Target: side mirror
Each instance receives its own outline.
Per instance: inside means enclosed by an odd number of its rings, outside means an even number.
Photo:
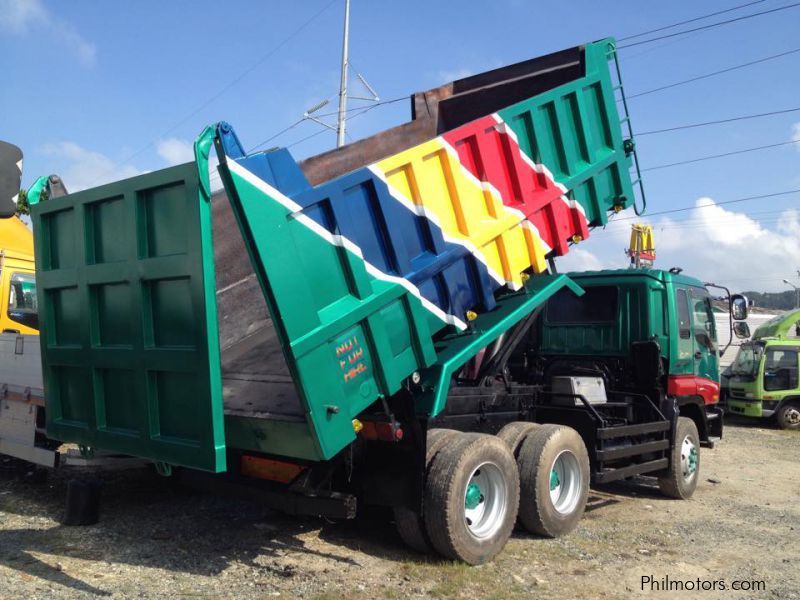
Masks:
[[[746,319],[748,314],[748,301],[746,297],[740,294],[731,295],[730,306],[731,313],[734,320],[739,321]]]
[[[12,216],[16,213],[17,207],[17,200],[20,189],[22,170],[22,160],[23,156],[21,150],[15,145],[0,140],[0,218],[7,218]]]
[[[751,334],[749,326],[746,322],[742,321],[738,321],[733,324],[733,332],[736,337],[740,339],[744,339],[749,338]]]

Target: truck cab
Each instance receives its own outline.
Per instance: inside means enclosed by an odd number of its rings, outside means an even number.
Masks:
[[[38,307],[36,290],[33,239],[32,231],[16,216],[0,220],[0,308],[0,332],[33,335],[38,335]]]
[[[800,338],[790,337],[796,323],[800,322],[800,309],[768,320],[755,331],[750,341],[742,344],[732,365],[726,385],[728,408],[732,413],[748,417],[761,418],[774,417],[780,428],[800,430],[800,383],[798,375],[800,371]]]
[[[653,269],[627,269],[574,273],[568,276],[586,291],[583,296],[560,292],[549,301],[535,328],[536,342],[528,361],[538,382],[548,385],[558,376],[588,375],[602,378],[606,390],[649,393],[637,376],[637,363],[643,342],[654,342],[658,349],[660,368],[659,387],[667,392],[661,402],[674,403],[679,414],[695,421],[702,445],[711,446],[722,434],[722,412],[719,408],[719,360],[715,322],[709,291],[699,280],[676,272]]]

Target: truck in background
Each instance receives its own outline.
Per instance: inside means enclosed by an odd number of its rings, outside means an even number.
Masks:
[[[800,321],[800,309],[774,317],[757,328],[749,341],[741,345],[734,361],[731,365],[726,380],[727,407],[733,414],[757,418],[773,418],[781,429],[800,430],[800,382],[797,377],[800,372],[800,338],[791,335]]]
[[[262,501],[290,513],[352,518],[362,503],[392,507],[400,536],[412,547],[476,565],[500,553],[517,521],[530,532],[553,537],[571,532],[584,512],[590,485],[642,474],[655,475],[670,497],[689,498],[698,482],[699,447],[722,435],[721,416],[714,409],[714,329],[704,321],[707,293],[695,279],[657,271],[568,276],[555,273],[555,260],[615,213],[632,205],[635,156],[629,118],[616,112],[622,88],[607,65],[616,63],[615,43],[610,38],[470,77],[412,96],[412,122],[299,163],[284,149],[246,154],[233,129],[223,122],[207,128],[195,143],[195,162],[45,201],[32,193],[48,434],[57,439],[152,460],[165,475],[177,468],[191,478],[207,472],[229,484],[257,491]],[[226,193],[212,196],[208,176],[208,155],[214,145]]]

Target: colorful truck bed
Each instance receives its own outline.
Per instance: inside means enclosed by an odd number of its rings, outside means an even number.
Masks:
[[[226,448],[315,461],[330,459],[355,439],[353,420],[371,405],[397,393],[414,393],[419,414],[434,415],[443,408],[451,376],[475,355],[564,286],[581,291],[565,276],[547,274],[547,260],[561,255],[634,199],[629,172],[633,145],[623,140],[608,61],[614,59],[614,41],[604,40],[461,80],[412,97],[412,122],[298,164],[286,148],[247,155],[232,128],[224,122],[206,129],[195,143],[195,162],[43,202],[32,197],[49,436],[62,440],[210,471],[226,470]],[[206,167],[214,143],[226,192],[212,197]]]

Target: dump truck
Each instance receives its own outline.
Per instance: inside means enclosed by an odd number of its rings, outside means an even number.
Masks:
[[[625,107],[613,39],[605,39],[466,78],[412,96],[410,122],[298,163],[286,148],[247,153],[232,127],[223,121],[208,127],[197,137],[193,162],[44,201],[31,193],[48,435],[87,448],[109,450],[151,460],[162,474],[217,481],[258,494],[259,501],[289,513],[352,519],[363,504],[391,507],[401,537],[410,547],[477,565],[500,553],[517,522],[528,531],[551,537],[572,531],[584,511],[590,484],[644,474],[659,476],[668,495],[687,498],[696,486],[699,436],[710,442],[721,423],[706,411],[707,402],[684,402],[685,397],[708,396],[694,375],[711,357],[687,358],[667,319],[683,309],[675,294],[703,294],[696,281],[662,273],[641,274],[612,299],[595,280],[556,273],[557,258],[634,202],[638,170],[629,117],[618,113],[617,100]],[[207,164],[214,148],[225,192],[212,195]],[[572,309],[601,315],[600,322],[562,323]],[[652,313],[631,315],[630,298],[653,298]]]
[[[725,384],[728,409],[734,414],[757,418],[773,418],[781,429],[800,430],[800,382],[797,377],[800,372],[800,338],[792,335],[800,320],[800,310],[794,310],[782,315],[775,316],[758,327],[749,341],[741,345],[735,358],[729,369]]]

